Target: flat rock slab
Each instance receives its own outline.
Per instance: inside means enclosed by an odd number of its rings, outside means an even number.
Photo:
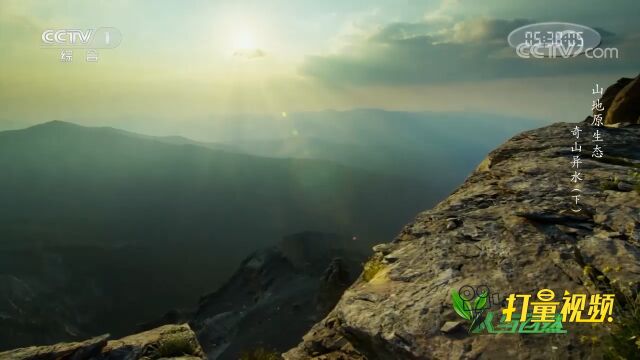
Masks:
[[[195,334],[187,324],[182,325],[167,325],[116,340],[108,341],[108,334],[80,342],[62,343],[46,346],[33,346],[0,353],[0,359],[7,360],[112,360],[161,359],[205,359],[204,353],[197,340]]]

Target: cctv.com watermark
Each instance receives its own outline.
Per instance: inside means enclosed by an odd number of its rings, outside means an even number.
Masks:
[[[528,59],[533,58],[537,59],[548,58],[573,58],[582,55],[589,59],[594,59],[598,60],[603,59],[618,59],[620,56],[618,48],[613,47],[609,48],[602,48],[598,47],[588,48],[579,46],[559,44],[552,45],[546,44],[538,44],[522,43],[515,47],[516,53],[519,57]]]

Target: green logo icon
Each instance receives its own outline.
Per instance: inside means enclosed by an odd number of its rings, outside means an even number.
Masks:
[[[451,298],[453,307],[458,316],[470,322],[468,330],[469,334],[481,334],[485,333],[490,334],[563,334],[567,332],[563,327],[563,314],[556,314],[547,321],[543,322],[539,320],[539,311],[530,312],[523,310],[523,315],[508,321],[505,315],[500,316],[500,311],[493,312],[488,310],[501,304],[500,297],[497,293],[491,293],[490,289],[484,285],[475,287],[464,285],[460,289],[451,291]]]
[[[467,292],[462,292],[462,287],[460,292],[452,289],[451,295],[453,307],[457,314],[464,319],[471,321],[468,331],[470,332],[482,322],[483,315],[487,308],[487,300],[489,293],[486,289],[476,296],[475,291],[473,291],[473,296],[469,297]]]

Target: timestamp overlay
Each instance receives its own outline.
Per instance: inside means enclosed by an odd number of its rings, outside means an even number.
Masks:
[[[586,57],[594,59],[619,58],[619,52],[617,48],[601,48],[602,37],[598,31],[585,25],[563,22],[545,22],[526,25],[513,30],[508,36],[508,44],[515,49],[517,55],[522,58],[572,58],[582,54]]]

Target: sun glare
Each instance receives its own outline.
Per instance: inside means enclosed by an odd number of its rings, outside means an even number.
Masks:
[[[232,43],[234,50],[242,50],[253,49],[257,48],[254,33],[248,29],[238,29],[232,36]]]

